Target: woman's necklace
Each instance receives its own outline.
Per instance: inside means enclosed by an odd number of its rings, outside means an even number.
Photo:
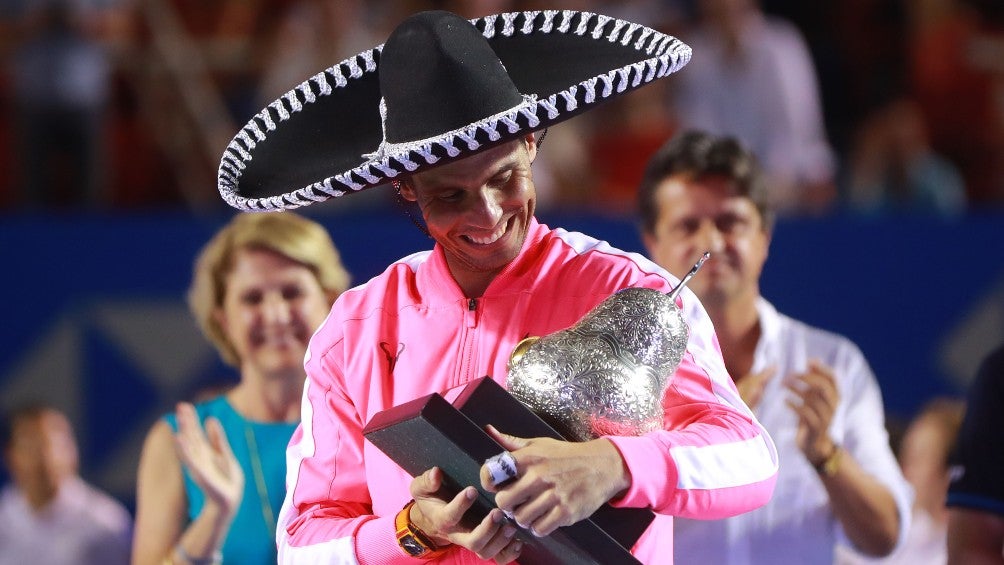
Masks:
[[[250,423],[245,422],[245,432],[246,440],[251,458],[251,464],[257,491],[260,499],[262,515],[265,521],[266,526],[270,532],[275,533],[277,526],[275,518],[271,507],[260,454],[252,428]]]

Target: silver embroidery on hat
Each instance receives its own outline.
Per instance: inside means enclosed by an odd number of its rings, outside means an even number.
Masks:
[[[525,17],[523,26],[521,30],[521,34],[528,35],[534,32],[534,21],[539,13],[541,11],[532,11],[528,12],[522,12]]]
[[[383,140],[375,152],[361,156],[371,163],[379,161],[385,163],[391,158],[397,155],[403,155],[410,151],[419,152],[434,142],[445,148],[451,157],[459,155],[450,139],[460,137],[467,141],[469,149],[475,149],[480,145],[473,139],[478,130],[484,130],[493,141],[501,138],[497,132],[498,122],[504,118],[510,122],[514,121],[517,113],[536,108],[538,98],[534,95],[523,95],[521,103],[504,111],[482,119],[476,122],[436,136],[419,140],[396,143],[386,141],[386,119],[387,111],[385,99],[381,98],[379,106],[383,136]],[[519,129],[517,125],[517,129],[509,128],[509,133],[515,133]]]
[[[481,146],[475,137],[479,130],[486,133],[490,141],[500,140],[499,125],[504,125],[511,135],[521,129],[516,116],[523,116],[529,130],[541,126],[540,112],[544,112],[548,121],[561,117],[557,99],[563,99],[565,113],[578,110],[580,90],[584,104],[592,104],[617,92],[621,92],[675,72],[688,63],[692,55],[690,47],[677,39],[642,25],[607,16],[569,10],[546,10],[502,14],[502,30],[495,30],[499,15],[472,20],[489,40],[498,33],[508,37],[516,33],[516,18],[523,17],[520,33],[572,33],[600,38],[606,25],[613,22],[606,39],[626,46],[632,42],[635,50],[649,54],[650,58],[582,81],[545,98],[525,94],[522,103],[504,112],[432,138],[390,145],[384,140],[375,152],[364,156],[366,163],[283,195],[263,198],[248,198],[237,195],[236,188],[242,172],[252,157],[250,153],[280,122],[289,119],[290,115],[349,84],[349,78],[359,78],[377,69],[375,54],[382,50],[382,45],[345,60],[308,79],[261,110],[237,133],[221,159],[218,177],[218,188],[224,200],[233,207],[247,210],[290,209],[372,186],[407,171],[418,170],[418,158],[431,165],[441,159],[433,151],[439,145],[452,159],[463,152],[455,146],[461,140],[471,152]],[[597,93],[597,82],[602,82],[604,88]],[[576,16],[578,21],[574,31],[571,22]],[[386,116],[381,108],[381,122]]]
[[[503,25],[502,34],[507,37],[512,36],[515,30],[514,25],[514,21],[518,13],[502,13]]]
[[[603,27],[614,18],[602,15],[597,15],[597,21],[596,25],[591,34],[594,39],[600,39],[603,34]]]
[[[562,16],[562,20],[558,28],[559,33],[566,33],[569,31],[572,17],[574,15],[574,11],[568,10],[564,10],[561,12]]]

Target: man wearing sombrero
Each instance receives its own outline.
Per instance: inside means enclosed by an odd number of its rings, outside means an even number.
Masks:
[[[677,300],[691,332],[683,358],[662,397],[664,429],[635,436],[607,436],[580,443],[492,434],[510,453],[517,477],[498,490],[495,509],[471,530],[459,523],[477,493],[471,486],[444,500],[435,496],[444,476],[435,468],[413,479],[363,438],[362,428],[376,413],[434,392],[442,393],[486,374],[505,385],[508,357],[522,337],[548,335],[571,325],[614,292],[633,286],[669,292],[678,281],[655,264],[581,234],[547,228],[534,218],[535,194],[531,166],[538,149],[533,133],[680,68],[690,58],[689,48],[674,38],[626,21],[581,12],[547,11],[495,15],[470,22],[447,12],[422,12],[401,23],[384,45],[351,58],[305,81],[255,116],[235,137],[221,162],[219,188],[228,203],[246,210],[289,209],[390,182],[419,209],[436,247],[394,262],[384,273],[341,296],[308,347],[302,421],[287,454],[287,496],[276,533],[281,563],[404,563],[432,559],[453,563],[517,560],[524,534],[543,536],[589,516],[602,505],[652,508],[658,515],[631,550],[644,563],[671,563],[673,515],[713,519],[754,509],[770,498],[778,464],[772,441],[741,400],[724,366],[712,325],[696,297],[687,290]]]

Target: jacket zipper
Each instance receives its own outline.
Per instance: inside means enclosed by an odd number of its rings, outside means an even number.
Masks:
[[[464,313],[464,328],[462,334],[462,364],[458,376],[461,382],[456,384],[462,384],[468,382],[472,379],[476,330],[478,323],[478,318],[477,314],[478,302],[477,298],[468,298],[467,307]]]

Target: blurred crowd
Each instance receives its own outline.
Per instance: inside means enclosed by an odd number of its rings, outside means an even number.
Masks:
[[[858,0],[809,4],[787,0],[572,0],[541,2],[536,0],[219,0],[5,0],[0,3],[0,191],[0,208],[8,210],[81,209],[127,210],[157,208],[212,210],[223,206],[214,188],[219,156],[235,131],[259,109],[307,76],[379,43],[404,15],[423,9],[447,9],[471,18],[508,10],[580,9],[624,17],[675,35],[694,47],[693,61],[678,76],[613,102],[579,120],[552,129],[538,166],[541,207],[628,214],[645,161],[674,132],[693,127],[738,137],[759,155],[772,179],[772,202],[781,215],[813,215],[847,209],[866,214],[913,212],[949,215],[1004,205],[1004,4],[993,0]]]
[[[771,435],[785,462],[772,505],[735,519],[676,524],[679,554],[709,562],[774,562],[780,547],[796,560],[854,565],[885,555],[894,563],[967,563],[983,532],[993,557],[1001,557],[999,426],[1004,349],[983,364],[967,399],[936,397],[912,418],[886,420],[878,381],[854,343],[781,314],[760,295],[759,281],[776,219],[846,212],[863,215],[922,214],[953,218],[977,210],[1004,209],[1004,4],[997,0],[848,0],[818,4],[780,0],[401,0],[0,0],[0,211],[172,209],[199,212],[225,208],[215,189],[219,156],[241,124],[300,80],[381,42],[408,13],[441,8],[472,18],[505,11],[560,9],[588,10],[636,21],[677,36],[694,48],[693,60],[680,73],[553,128],[533,145],[538,209],[641,216],[642,240],[653,261],[678,275],[688,271],[696,253],[708,248],[737,266],[735,278],[699,279],[689,287],[702,301],[738,393]],[[137,466],[137,506],[133,514],[81,477],[74,431],[66,415],[46,404],[22,406],[0,419],[6,481],[0,502],[0,563],[43,562],[127,563],[155,563],[274,562],[273,534],[281,525],[287,445],[301,418],[306,342],[348,284],[348,275],[324,227],[293,214],[238,214],[199,254],[189,295],[191,312],[222,358],[237,371],[238,383],[165,414],[151,428]],[[394,206],[389,190],[351,198],[363,206]]]

